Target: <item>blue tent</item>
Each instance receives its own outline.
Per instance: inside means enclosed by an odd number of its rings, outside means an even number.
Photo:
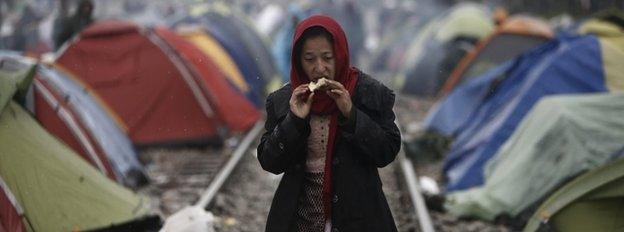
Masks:
[[[226,15],[219,14],[219,16],[228,19],[231,23],[232,28],[238,32],[242,41],[243,41],[247,51],[250,55],[257,65],[258,69],[261,74],[260,79],[264,85],[263,94],[273,90],[267,88],[269,84],[277,79],[281,82],[280,74],[279,73],[273,57],[268,47],[265,43],[265,38],[260,36],[261,35],[246,18],[231,13]]]
[[[219,42],[232,58],[243,75],[247,84],[251,87],[246,96],[254,105],[259,106],[263,105],[265,85],[262,75],[258,66],[254,59],[255,56],[251,54],[247,51],[243,41],[240,36],[230,24],[226,18],[222,17],[215,13],[207,13],[197,17],[188,17],[176,23],[177,24],[200,24]]]
[[[452,92],[435,105],[430,110],[424,122],[424,127],[426,131],[433,132],[447,137],[451,137],[456,134],[460,128],[466,121],[470,115],[474,112],[481,102],[488,94],[492,88],[492,83],[500,81],[506,72],[513,64],[511,61],[492,69],[485,73],[479,78],[474,79],[471,81],[459,86]]]
[[[80,119],[92,134],[106,154],[118,176],[120,176],[123,182],[127,186],[136,187],[142,184],[146,181],[146,176],[143,166],[138,159],[138,155],[134,149],[130,140],[102,106],[98,102],[89,90],[82,86],[74,80],[62,73],[49,67],[41,65],[38,70],[39,75],[37,81],[44,81],[57,90],[62,93],[66,103],[71,105],[80,110],[76,110]]]
[[[485,97],[458,132],[456,139],[444,165],[444,171],[447,178],[447,191],[456,191],[483,184],[483,171],[485,163],[496,153],[501,145],[509,138],[525,115],[539,99],[545,96],[556,94],[603,92],[607,91],[599,41],[596,36],[588,36],[561,36],[554,40],[515,60],[513,65],[506,70],[506,76],[489,95]]]

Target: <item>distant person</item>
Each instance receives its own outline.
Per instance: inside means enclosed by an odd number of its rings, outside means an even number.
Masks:
[[[14,25],[15,30],[14,31],[11,39],[13,43],[9,47],[9,49],[20,51],[25,51],[30,48],[31,49],[35,47],[39,41],[38,28],[41,18],[29,4],[26,4],[21,12],[19,20]]]
[[[93,10],[93,4],[91,0],[80,0],[79,4],[74,15],[70,17],[60,16],[60,23],[57,23],[56,27],[57,33],[55,33],[55,49],[60,48],[65,42],[71,38],[76,34],[93,22],[92,14]]]
[[[316,231],[329,231],[354,232],[377,231],[391,232],[398,231],[383,191],[378,169],[389,164],[395,159],[401,144],[400,133],[395,123],[393,108],[395,97],[393,92],[371,77],[350,65],[347,38],[341,26],[331,17],[316,15],[301,21],[296,27],[294,36],[291,63],[290,83],[268,96],[266,103],[267,118],[265,126],[266,130],[257,149],[259,161],[263,169],[275,174],[284,174],[273,199],[266,225],[266,232]]]

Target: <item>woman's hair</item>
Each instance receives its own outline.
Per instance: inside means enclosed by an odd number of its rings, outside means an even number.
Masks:
[[[295,66],[298,70],[299,73],[302,73],[302,69],[300,61],[301,57],[302,48],[305,41],[312,38],[320,37],[324,38],[328,40],[330,44],[334,44],[333,36],[324,28],[320,26],[314,26],[305,30],[302,34],[300,38],[293,48],[295,57],[294,58]]]

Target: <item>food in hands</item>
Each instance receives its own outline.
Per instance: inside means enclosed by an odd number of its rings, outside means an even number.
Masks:
[[[313,91],[318,90],[326,86],[327,86],[328,82],[326,78],[325,77],[321,77],[317,82],[310,82],[308,86],[310,92],[315,92]]]

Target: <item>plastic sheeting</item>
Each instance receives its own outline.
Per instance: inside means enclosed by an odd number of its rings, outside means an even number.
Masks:
[[[451,137],[459,132],[461,127],[493,88],[492,83],[501,80],[507,70],[512,66],[512,62],[508,62],[485,73],[481,76],[465,84],[460,86],[431,108],[424,122],[424,126],[425,130],[435,132],[447,137]]]
[[[527,113],[541,97],[555,94],[578,93],[607,92],[598,39],[593,36],[574,36],[572,37],[560,37],[534,50],[526,56],[521,58],[507,71],[507,75],[479,106],[462,127],[462,131],[458,134],[444,165],[444,171],[448,180],[447,191],[456,191],[483,184],[483,168],[486,162],[497,152],[499,148],[510,136]]]
[[[465,124],[461,126],[462,130],[458,135],[444,166],[444,170],[448,180],[447,190],[455,191],[483,184],[483,166],[498,150],[516,128],[519,122],[541,97],[556,94],[604,92],[608,91],[615,92],[624,90],[620,84],[624,78],[623,72],[618,72],[621,68],[620,62],[624,59],[624,34],[618,26],[608,21],[600,21],[594,24],[584,25],[584,32],[592,35],[574,35],[570,36],[562,35],[516,60],[514,66],[507,71],[507,76],[501,83],[497,83],[497,87],[479,106]]]
[[[544,231],[538,227],[542,225],[553,230],[571,232],[599,231],[606,232],[611,232],[622,231],[624,228],[624,210],[621,210],[624,206],[624,160],[619,160],[611,164],[598,168],[580,176],[564,186],[550,197],[542,205],[535,213],[525,228],[524,232],[537,231]]]
[[[624,95],[595,94],[597,95],[556,96],[543,98],[527,116],[492,160],[488,164],[485,175],[485,182],[483,186],[453,193],[448,195],[446,207],[451,213],[462,216],[474,216],[491,221],[497,216],[503,214],[515,216],[555,189],[560,183],[579,173],[602,165],[611,160],[612,155],[624,147]]]

